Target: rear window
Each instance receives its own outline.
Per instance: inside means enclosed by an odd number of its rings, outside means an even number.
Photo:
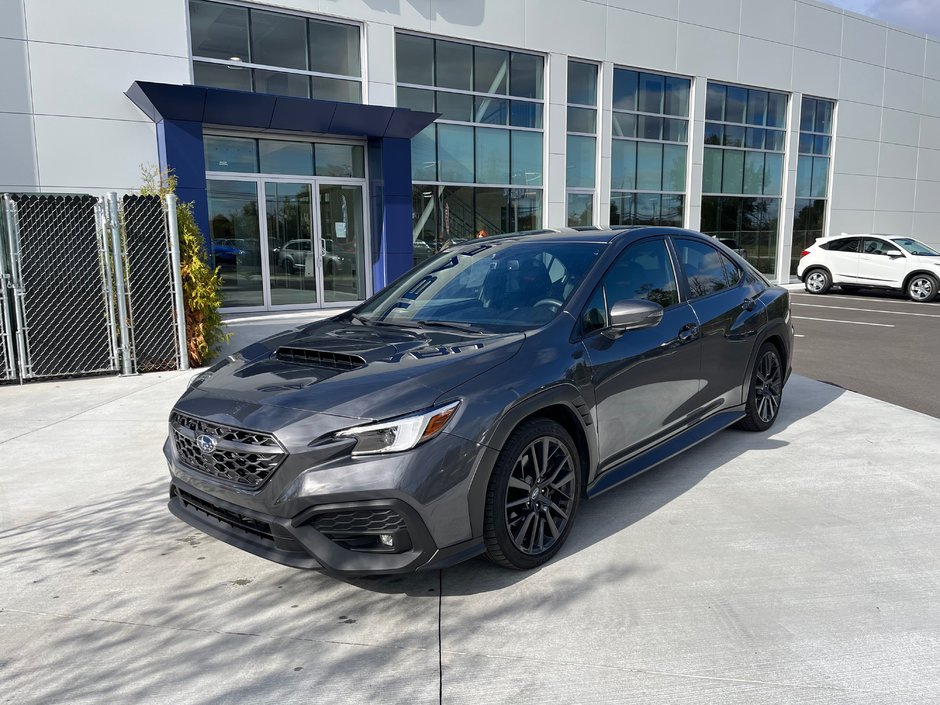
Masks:
[[[821,248],[829,251],[852,252],[859,252],[860,238],[843,238],[819,245]]]

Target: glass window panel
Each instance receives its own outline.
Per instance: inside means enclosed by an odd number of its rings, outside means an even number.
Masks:
[[[304,18],[286,14],[251,9],[251,51],[252,63],[306,70],[307,66],[307,47],[306,22]]]
[[[412,177],[414,181],[432,181],[437,180],[436,128],[434,124],[431,124],[415,136],[411,142]]]
[[[474,89],[479,92],[487,93],[506,94],[508,85],[509,51],[480,47],[474,47]]]
[[[722,193],[733,194],[741,194],[743,190],[744,162],[745,152],[730,150],[725,150],[723,159],[722,182]]]
[[[207,171],[250,172],[248,173],[258,173],[257,149],[256,140],[249,138],[241,138],[206,135],[204,139],[205,158]]]
[[[439,220],[436,193],[438,187],[426,185],[413,185],[412,190],[412,209],[413,264],[416,265],[431,256],[439,250],[441,244],[438,232],[438,224]]]
[[[660,239],[633,244],[615,261],[603,281],[608,307],[620,301],[635,299],[652,301],[665,308],[678,303],[678,289],[674,271],[665,241]]]
[[[569,60],[567,77],[568,103],[593,106],[597,105],[597,68],[596,64],[591,64]]]
[[[804,96],[801,106],[801,116],[800,127],[801,131],[813,131],[815,120],[816,100],[811,98],[805,98]]]
[[[595,180],[595,165],[596,141],[594,137],[567,135],[567,187],[572,188],[593,188]]]
[[[705,128],[705,144],[714,145],[720,145],[723,143],[724,135],[724,126],[716,123],[706,123]]]
[[[474,147],[473,128],[466,126],[438,124],[438,153],[440,180],[445,181],[467,183],[474,182]]]
[[[721,193],[722,159],[724,150],[711,148],[705,148],[704,153],[703,180],[703,193]]]
[[[612,140],[611,172],[611,189],[631,190],[636,188],[636,142],[624,140]]]
[[[618,110],[636,110],[637,101],[638,79],[638,72],[622,69],[614,69],[614,75],[612,96],[613,102],[613,109]]]
[[[744,126],[732,125],[726,125],[724,129],[724,145],[731,147],[744,147],[745,130]]]
[[[252,78],[250,69],[239,67],[205,63],[193,61],[194,75],[194,84],[203,86],[248,91],[252,91]]]
[[[756,90],[748,90],[747,120],[747,124],[754,125],[764,125],[766,122],[766,118],[768,98],[768,92]]]
[[[436,86],[464,90],[472,90],[473,46],[466,44],[437,40],[435,44],[435,68]]]
[[[503,99],[498,99],[482,97],[475,97],[475,122],[487,124],[507,125],[509,122],[509,117],[510,101]]]
[[[417,110],[433,112],[435,109],[435,105],[434,101],[435,95],[433,91],[401,87],[397,87],[397,102],[398,106]]]
[[[727,287],[727,280],[723,262],[724,258],[716,249],[703,243],[682,238],[674,240],[676,251],[686,275],[691,298],[697,298],[710,295]]]
[[[612,128],[614,137],[636,137],[636,115],[624,113],[614,112],[612,115]]]
[[[433,86],[434,52],[433,39],[398,33],[396,37],[396,62],[397,80],[401,83],[406,83]]]
[[[209,222],[209,234],[214,263],[220,270],[222,307],[249,306],[259,306],[263,304],[263,281],[261,275],[261,259],[260,230],[257,186],[254,181],[248,182],[210,179],[206,181]]]
[[[571,193],[567,193],[567,224],[569,227],[580,226],[589,226],[593,224],[593,194]]]
[[[510,130],[487,128],[477,128],[475,149],[476,157],[476,179],[477,183],[506,184],[510,183]]]
[[[363,146],[321,143],[317,143],[314,149],[316,172],[317,176],[353,177],[358,178],[364,177],[364,150]]]
[[[357,77],[361,76],[360,65],[360,31],[358,26],[327,22],[310,19],[309,27],[310,70],[315,71]]]
[[[761,195],[763,190],[764,158],[764,152],[745,152],[744,176],[743,193],[757,195]]]
[[[664,114],[682,117],[687,117],[689,108],[690,80],[676,77],[665,77],[665,89]]]
[[[827,194],[829,159],[824,157],[815,157],[813,160],[813,170],[811,192],[812,198],[825,198]]]
[[[588,108],[567,107],[567,132],[577,132],[594,134],[596,130],[596,110]]]
[[[638,111],[661,114],[663,112],[664,86],[665,79],[663,76],[654,74],[640,73],[639,81],[638,104]]]
[[[514,189],[510,189],[509,229],[516,232],[539,229],[542,227],[542,191],[537,189],[521,191]]]
[[[637,116],[638,124],[638,137],[646,139],[658,140],[662,139],[662,118],[644,115]]]
[[[661,210],[661,198],[659,194],[643,193],[639,193],[635,195],[635,209],[634,224],[641,225],[658,225],[660,220]]]
[[[796,194],[796,198],[809,198],[811,193],[813,158],[808,156],[799,156],[797,173]]]
[[[354,103],[361,103],[361,84],[357,81],[353,81],[312,76],[312,97],[318,99]]]
[[[758,128],[747,128],[745,139],[745,147],[753,149],[764,149],[764,144],[765,130]]]
[[[725,112],[726,88],[724,85],[710,83],[707,85],[706,98],[706,120],[724,121]]]
[[[815,136],[813,153],[819,155],[828,156],[830,151],[830,144],[831,138],[826,136],[818,135]]]
[[[683,223],[684,203],[684,196],[680,195],[671,195],[663,194],[661,201],[661,211],[660,224],[664,226],[678,227],[682,227]]]
[[[783,152],[785,147],[785,132],[780,130],[766,130],[765,135],[765,149],[775,151]]]
[[[806,133],[801,133],[799,139],[799,153],[804,154],[812,154],[814,146],[814,135]]]
[[[543,90],[543,61],[542,57],[530,54],[512,53],[510,67],[510,95],[527,98],[542,98]]]
[[[734,86],[728,86],[726,103],[725,118],[725,122],[739,123],[743,124],[745,121],[745,115],[748,89]]]
[[[474,120],[474,99],[472,95],[441,92],[436,92],[436,110],[441,113],[440,119],[470,122]]]
[[[613,192],[611,195],[611,200],[610,219],[611,225],[629,225],[635,223],[635,194],[629,193],[621,193]]]
[[[511,166],[512,170],[511,183],[532,186],[538,186],[542,184],[543,163],[542,142],[543,138],[541,132],[511,131]]]
[[[687,143],[688,139],[688,121],[679,119],[664,119],[663,124],[663,139],[667,141]]]
[[[260,169],[262,173],[269,173],[299,175],[313,175],[313,145],[309,143],[268,140],[261,139],[258,143],[260,162]]]
[[[542,105],[538,103],[519,101],[511,101],[510,116],[510,124],[517,127],[542,128]]]
[[[766,126],[771,127],[782,128],[786,126],[787,96],[783,94],[773,93],[768,93],[768,100],[767,119]]]
[[[684,192],[686,182],[687,150],[685,146],[665,144],[663,148],[663,167],[662,189],[668,191]]]
[[[659,191],[662,187],[663,151],[663,145],[654,143],[637,142],[637,190]]]
[[[231,5],[197,0],[191,0],[189,4],[190,14],[190,26],[193,56],[228,60],[235,58],[246,62],[250,61],[249,49],[248,16],[247,9]]]
[[[440,188],[440,233],[443,240],[442,247],[447,247],[453,244],[472,238],[477,232],[476,224],[474,218],[474,193],[477,189],[469,187],[457,187],[449,186]]]
[[[814,131],[820,133],[831,134],[832,130],[832,126],[833,104],[828,101],[818,100],[815,119]]]
[[[784,158],[782,154],[765,153],[763,194],[768,195],[777,196],[781,195]]]
[[[510,210],[511,206],[507,189],[479,188],[475,190],[475,233],[480,237],[500,234],[514,230],[511,224]]]
[[[280,95],[306,98],[310,98],[310,77],[306,75],[287,73],[258,69],[253,69],[254,79],[254,91],[259,92]]]

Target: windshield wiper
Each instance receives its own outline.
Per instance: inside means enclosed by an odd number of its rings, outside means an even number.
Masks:
[[[469,324],[459,322],[432,320],[416,320],[415,323],[425,327],[433,327],[450,328],[466,332],[480,334],[487,332],[484,330]]]
[[[376,321],[367,317],[357,314],[350,314],[353,319],[365,325],[372,325]]]

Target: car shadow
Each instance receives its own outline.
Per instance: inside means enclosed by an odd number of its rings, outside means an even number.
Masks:
[[[846,392],[840,387],[819,384],[802,378],[795,378],[788,387],[776,424],[766,432],[752,433],[735,429],[728,429],[641,475],[593,499],[582,501],[576,523],[565,545],[554,560],[539,568],[529,571],[512,571],[496,565],[481,556],[442,571],[442,588],[445,595],[470,595],[499,590],[522,581],[533,579],[539,572],[584,550],[632,526],[689,491],[709,475],[743,453],[771,452],[790,444],[775,437],[794,423],[824,408]],[[388,576],[372,576],[346,580],[351,584],[366,590],[387,593],[397,593],[407,589],[407,582]],[[813,390],[811,395],[801,393],[806,385]]]

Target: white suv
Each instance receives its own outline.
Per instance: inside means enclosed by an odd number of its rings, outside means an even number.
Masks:
[[[819,239],[802,252],[797,272],[807,291],[812,294],[826,294],[833,284],[839,285],[843,291],[850,293],[862,288],[883,288],[904,291],[912,301],[930,302],[936,297],[940,288],[940,254],[927,245],[911,238],[868,234],[852,235],[843,233],[839,236]]]

